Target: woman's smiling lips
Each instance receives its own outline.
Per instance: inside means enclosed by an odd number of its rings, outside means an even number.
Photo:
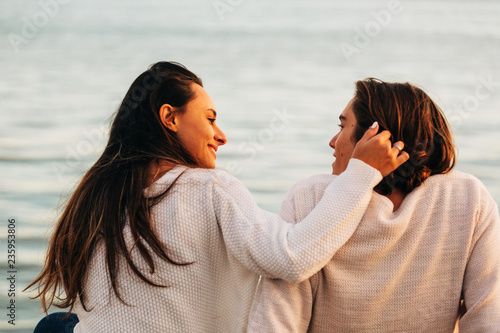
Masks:
[[[212,151],[215,156],[216,156],[216,153],[218,149],[218,147],[213,145],[208,145],[209,149]]]

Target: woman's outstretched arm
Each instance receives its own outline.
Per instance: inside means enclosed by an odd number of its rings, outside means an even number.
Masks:
[[[256,273],[293,282],[300,282],[310,277],[324,266],[342,245],[351,237],[362,217],[371,198],[373,188],[382,178],[381,172],[357,159],[351,159],[348,168],[340,175],[335,178],[325,191],[324,195],[314,210],[298,224],[290,224],[278,215],[269,213],[258,208],[250,193],[242,184],[229,174],[221,174],[219,183],[214,183],[212,194],[213,207],[229,253],[233,255],[242,263]],[[389,164],[395,167],[407,160],[391,150],[390,140],[388,149],[386,140],[380,140],[380,135],[374,136],[376,130],[372,129],[361,142],[368,152],[379,155],[380,165],[387,169]]]

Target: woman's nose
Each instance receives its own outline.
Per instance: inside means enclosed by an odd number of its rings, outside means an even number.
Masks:
[[[227,143],[227,139],[224,133],[218,127],[215,134],[215,138],[219,145],[223,145]]]

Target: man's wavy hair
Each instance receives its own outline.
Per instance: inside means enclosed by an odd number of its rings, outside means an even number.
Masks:
[[[393,172],[384,178],[375,188],[376,192],[386,195],[391,194],[395,188],[406,194],[422,184],[429,176],[437,174],[444,174],[450,171],[455,165],[455,149],[450,127],[442,111],[423,90],[408,83],[390,83],[371,78],[356,82],[356,90],[353,103],[353,111],[358,123],[354,133],[354,138],[356,142],[360,140],[364,133],[374,121],[378,121],[381,130],[388,130],[392,135],[391,142],[404,141],[404,150],[410,155],[410,159]]]

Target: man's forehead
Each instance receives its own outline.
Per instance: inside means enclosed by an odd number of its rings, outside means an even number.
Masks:
[[[352,112],[351,103],[349,103],[339,116],[339,120],[342,121],[350,121],[352,117],[353,119],[354,113]]]

